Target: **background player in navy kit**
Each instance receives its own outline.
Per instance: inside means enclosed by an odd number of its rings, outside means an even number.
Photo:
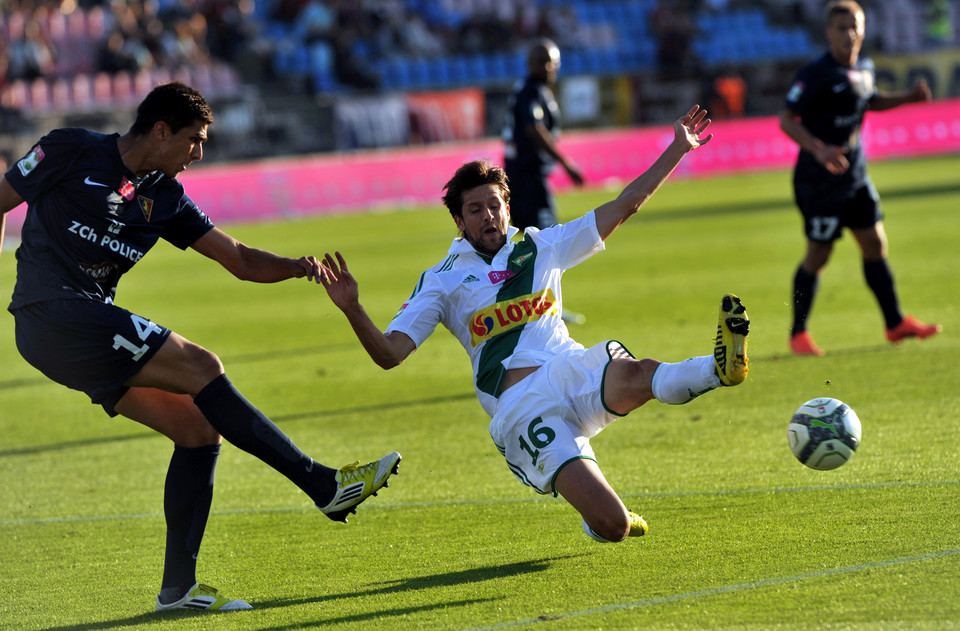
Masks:
[[[559,107],[552,91],[560,64],[560,52],[555,43],[546,38],[535,42],[528,51],[528,74],[510,98],[504,131],[505,155],[505,170],[510,182],[512,223],[521,231],[530,226],[542,229],[557,223],[556,206],[547,181],[557,162],[562,166],[576,185],[583,185],[584,179],[577,166],[564,155],[557,146],[560,118]]]
[[[14,315],[18,350],[26,360],[56,382],[85,392],[111,416],[123,415],[168,436],[175,444],[165,483],[164,509],[167,525],[165,563],[157,609],[189,608],[204,610],[248,609],[246,601],[228,599],[196,580],[196,560],[211,504],[214,474],[222,437],[270,465],[299,486],[330,519],[345,521],[349,511],[385,484],[401,458],[396,452],[362,467],[357,463],[335,470],[313,461],[231,385],[217,356],[164,327],[113,305],[118,281],[161,237],[182,249],[189,247],[214,260],[242,280],[267,283],[302,277],[319,282],[320,265],[315,257],[289,258],[246,246],[215,227],[186,194],[176,176],[201,155],[213,116],[201,93],[179,82],[156,87],[140,104],[134,124],[126,134],[101,134],[82,129],[59,129],[50,132],[0,178],[0,236],[5,214],[26,200],[28,207],[17,252],[17,280],[9,310]]]
[[[841,0],[827,5],[826,16],[829,51],[798,72],[780,115],[780,128],[800,146],[793,182],[796,201],[803,216],[807,243],[806,253],[794,276],[793,319],[790,341],[791,350],[797,355],[822,355],[823,351],[817,346],[807,330],[807,322],[818,286],[818,280],[844,227],[850,230],[861,248],[865,281],[876,297],[885,321],[887,340],[897,343],[908,337],[926,338],[940,332],[941,326],[919,322],[911,316],[902,316],[893,276],[887,261],[887,244],[877,192],[867,173],[860,132],[866,110],[886,110],[911,102],[929,101],[932,93],[923,81],[908,91],[888,93],[878,91],[875,85],[873,61],[859,54],[866,33],[863,9],[853,0]]]
[[[552,226],[558,222],[556,203],[547,182],[557,162],[562,166],[576,186],[584,185],[584,178],[577,166],[559,150],[557,140],[560,129],[560,110],[552,90],[560,65],[560,50],[553,41],[545,38],[534,42],[528,51],[527,62],[528,75],[517,86],[509,100],[503,136],[505,147],[505,171],[510,182],[511,196],[511,223],[521,231],[531,226],[542,229]],[[581,314],[565,309],[563,319],[568,322],[579,323],[584,319]]]

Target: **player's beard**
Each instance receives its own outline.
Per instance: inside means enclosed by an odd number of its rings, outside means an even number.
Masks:
[[[464,230],[463,236],[474,249],[481,253],[493,256],[501,249],[506,242],[506,234],[499,231],[495,234],[486,235],[482,229],[478,235],[472,235]]]

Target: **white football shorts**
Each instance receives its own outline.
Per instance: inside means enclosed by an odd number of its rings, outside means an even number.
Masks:
[[[602,399],[603,385],[607,366],[614,357],[634,357],[617,341],[605,341],[587,349],[570,349],[555,356],[526,378],[503,393],[498,400],[495,414],[489,426],[491,437],[513,473],[523,483],[534,488],[538,493],[558,495],[553,485],[556,475],[565,464],[580,458],[597,459],[588,440],[621,416],[607,409]]]

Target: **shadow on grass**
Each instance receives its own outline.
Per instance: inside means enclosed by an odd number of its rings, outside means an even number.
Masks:
[[[372,584],[370,588],[358,591],[299,598],[278,599],[250,602],[256,611],[313,604],[345,599],[353,599],[411,591],[419,591],[480,583],[545,571],[550,568],[552,562],[572,557],[568,556],[548,559],[538,559],[502,565],[480,567],[466,570],[429,575]],[[331,624],[356,622],[393,617],[401,617],[422,612],[466,606],[490,601],[494,598],[476,598],[455,601],[445,600],[436,603],[390,609],[375,609],[362,613],[308,622],[304,621],[272,627],[260,627],[274,631],[289,629],[318,627]],[[207,615],[193,611],[180,610],[160,613],[152,612],[109,621],[101,621],[75,625],[48,627],[44,631],[79,631],[123,628],[172,622],[177,620]],[[217,622],[228,623],[227,619],[219,617],[235,615],[249,616],[254,614],[236,614],[232,612],[217,614]]]
[[[470,584],[544,571],[550,567],[551,562],[573,557],[569,556],[549,559],[542,559],[516,562],[511,564],[481,567],[466,570],[429,575],[378,583],[365,590],[340,594],[334,594],[298,599],[287,599],[261,602],[254,605],[258,608],[282,607],[335,600],[426,589]]]
[[[270,417],[276,423],[289,422],[310,419],[319,419],[357,413],[365,413],[389,411],[401,408],[434,405],[474,399],[476,395],[472,392],[454,393],[441,396],[362,406],[347,407],[337,409],[312,411],[293,414],[277,415]],[[40,445],[0,450],[0,457],[27,455],[87,446],[126,442],[132,440],[160,438],[160,434],[153,432],[143,432],[136,434],[93,438]]]

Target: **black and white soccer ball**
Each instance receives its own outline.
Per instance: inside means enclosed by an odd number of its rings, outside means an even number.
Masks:
[[[852,458],[861,441],[861,422],[855,411],[849,406],[838,399],[830,398],[816,398],[806,402],[797,409],[788,425],[788,440],[792,452],[801,463],[815,470],[830,470],[838,468]]]

